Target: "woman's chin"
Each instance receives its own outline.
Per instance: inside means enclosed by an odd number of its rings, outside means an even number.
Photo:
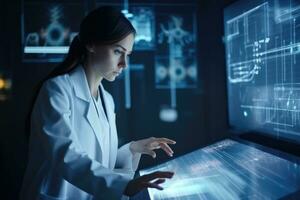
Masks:
[[[105,79],[110,82],[111,82],[115,81],[116,77],[115,76],[111,76],[113,77],[105,78]]]

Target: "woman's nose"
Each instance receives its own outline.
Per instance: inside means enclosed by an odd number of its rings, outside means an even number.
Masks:
[[[119,63],[119,67],[124,68],[126,68],[128,63],[128,58],[127,60],[126,56],[122,56],[122,57]]]

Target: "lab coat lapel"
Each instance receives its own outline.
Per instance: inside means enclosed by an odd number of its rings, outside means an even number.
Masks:
[[[105,105],[109,123],[110,131],[110,157],[111,157],[109,165],[110,165],[110,168],[114,168],[116,160],[118,148],[118,141],[116,129],[115,116],[115,112],[113,109],[113,107],[112,102],[110,102],[105,90],[102,84],[100,84],[100,88],[102,92],[104,101],[104,105]]]
[[[92,128],[95,135],[100,145],[101,152],[103,157],[103,150],[101,147],[103,147],[103,140],[101,132],[101,124],[100,126],[101,120],[99,120],[99,119],[95,109],[94,108],[93,102],[86,77],[83,67],[81,65],[77,67],[70,73],[70,77],[74,87],[76,97],[80,98],[80,99],[84,100],[85,103],[87,107],[86,115],[85,116],[87,120]]]
[[[103,86],[102,85],[101,83],[99,87],[99,88],[101,91],[103,95],[103,98],[104,102],[103,102],[105,106],[106,110],[109,123],[110,127],[111,125],[111,119],[112,121],[111,116],[112,112],[113,112],[115,111],[111,111],[111,107],[112,107],[109,103],[108,98],[107,100],[107,95],[105,91]]]
[[[104,145],[104,141],[103,134],[101,134],[102,128],[100,124],[102,124],[102,120],[99,120],[97,113],[95,109],[92,101],[90,101],[86,115],[86,117],[93,130],[96,137],[101,147],[103,147]],[[103,149],[101,148],[102,152],[102,156],[104,156],[103,151]]]

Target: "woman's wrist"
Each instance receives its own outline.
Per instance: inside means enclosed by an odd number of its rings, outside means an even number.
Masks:
[[[136,153],[135,149],[136,141],[132,141],[130,144],[129,148],[132,154]]]

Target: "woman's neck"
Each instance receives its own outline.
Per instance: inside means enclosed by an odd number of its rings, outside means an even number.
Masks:
[[[91,94],[95,97],[97,97],[97,91],[100,84],[103,78],[96,73],[96,67],[92,65],[92,64],[88,62],[84,62],[83,65],[83,66],[86,76],[90,91]]]

